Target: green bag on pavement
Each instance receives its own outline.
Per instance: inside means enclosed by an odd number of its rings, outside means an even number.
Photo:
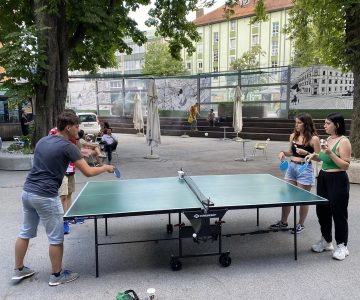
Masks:
[[[139,298],[135,292],[136,291],[131,290],[127,290],[124,292],[119,292],[116,296],[116,300],[139,300]]]

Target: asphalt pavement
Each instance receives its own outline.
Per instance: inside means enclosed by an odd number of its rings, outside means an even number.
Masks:
[[[293,236],[288,232],[273,233],[224,238],[224,249],[231,252],[232,264],[226,268],[220,266],[217,257],[207,257],[184,259],[182,270],[175,272],[169,267],[169,258],[172,253],[177,253],[177,244],[173,241],[164,242],[102,246],[99,251],[100,277],[95,278],[95,266],[93,228],[93,221],[88,220],[83,224],[71,225],[71,233],[65,237],[64,268],[79,272],[79,280],[57,287],[49,287],[50,264],[48,256],[48,245],[44,229],[39,225],[38,237],[31,240],[28,253],[25,260],[26,265],[36,270],[36,274],[16,285],[10,283],[14,262],[14,244],[22,219],[20,195],[27,171],[0,171],[1,216],[0,221],[2,230],[0,252],[0,299],[115,299],[117,292],[132,289],[136,291],[141,299],[147,299],[147,288],[156,288],[155,299],[226,299],[359,299],[360,235],[355,231],[359,226],[360,207],[358,201],[360,193],[360,185],[352,184],[349,208],[349,256],[343,261],[334,261],[329,252],[318,254],[310,252],[311,245],[321,237],[314,206],[311,208],[305,224],[306,228],[298,237],[298,261],[293,260]],[[187,138],[162,136],[162,144],[153,151],[161,157],[156,160],[144,159],[150,152],[144,137],[117,133],[119,140],[118,150],[122,179],[177,176],[177,170],[182,168],[190,175],[267,173],[282,178],[277,157],[278,152],[286,147],[287,143],[270,141],[266,159],[259,150],[254,160],[246,162],[235,160],[242,157],[242,143],[226,140],[207,138]],[[167,215],[157,215],[109,219],[109,241],[115,241],[166,236]],[[250,230],[256,228],[256,210],[239,210],[228,212],[225,216],[224,233]],[[280,218],[280,208],[260,209],[260,227],[264,228]],[[113,174],[104,174],[88,179],[79,172],[76,176],[76,196],[88,180],[114,180]],[[184,243],[185,251],[204,249],[216,249],[217,243],[196,244],[189,240]],[[251,153],[256,141],[245,143],[247,155]],[[104,227],[100,226],[99,238],[104,238]],[[292,226],[292,217],[288,221]]]

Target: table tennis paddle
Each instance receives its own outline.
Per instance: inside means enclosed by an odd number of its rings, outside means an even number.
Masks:
[[[289,163],[288,162],[287,160],[282,160],[279,166],[279,169],[283,172],[285,172],[288,168]]]
[[[307,160],[305,160],[305,163],[300,166],[298,170],[300,174],[302,174],[308,166],[309,165],[309,161]]]
[[[116,167],[114,167],[114,175],[118,178],[122,177],[121,176],[120,170]]]

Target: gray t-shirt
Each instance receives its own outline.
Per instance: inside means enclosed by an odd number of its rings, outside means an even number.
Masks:
[[[58,195],[58,190],[62,182],[66,170],[70,161],[74,162],[82,158],[79,149],[69,140],[61,136],[53,135],[55,136],[47,136],[40,139],[35,148],[33,166],[26,179],[23,190],[27,192],[46,197],[54,197]]]

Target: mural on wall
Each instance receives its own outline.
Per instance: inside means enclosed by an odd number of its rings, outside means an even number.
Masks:
[[[353,109],[353,100],[354,78],[352,72],[343,72],[342,70],[322,65],[315,65],[305,68],[291,68],[291,84],[290,107],[298,109]]]
[[[169,110],[188,111],[190,108],[190,106],[197,102],[197,79],[177,79],[157,79],[156,84],[158,93],[159,105],[159,109],[165,110]],[[201,89],[200,94],[200,103],[205,102],[210,102],[210,89]],[[209,87],[211,82],[209,78],[201,78],[200,81],[200,87]]]

